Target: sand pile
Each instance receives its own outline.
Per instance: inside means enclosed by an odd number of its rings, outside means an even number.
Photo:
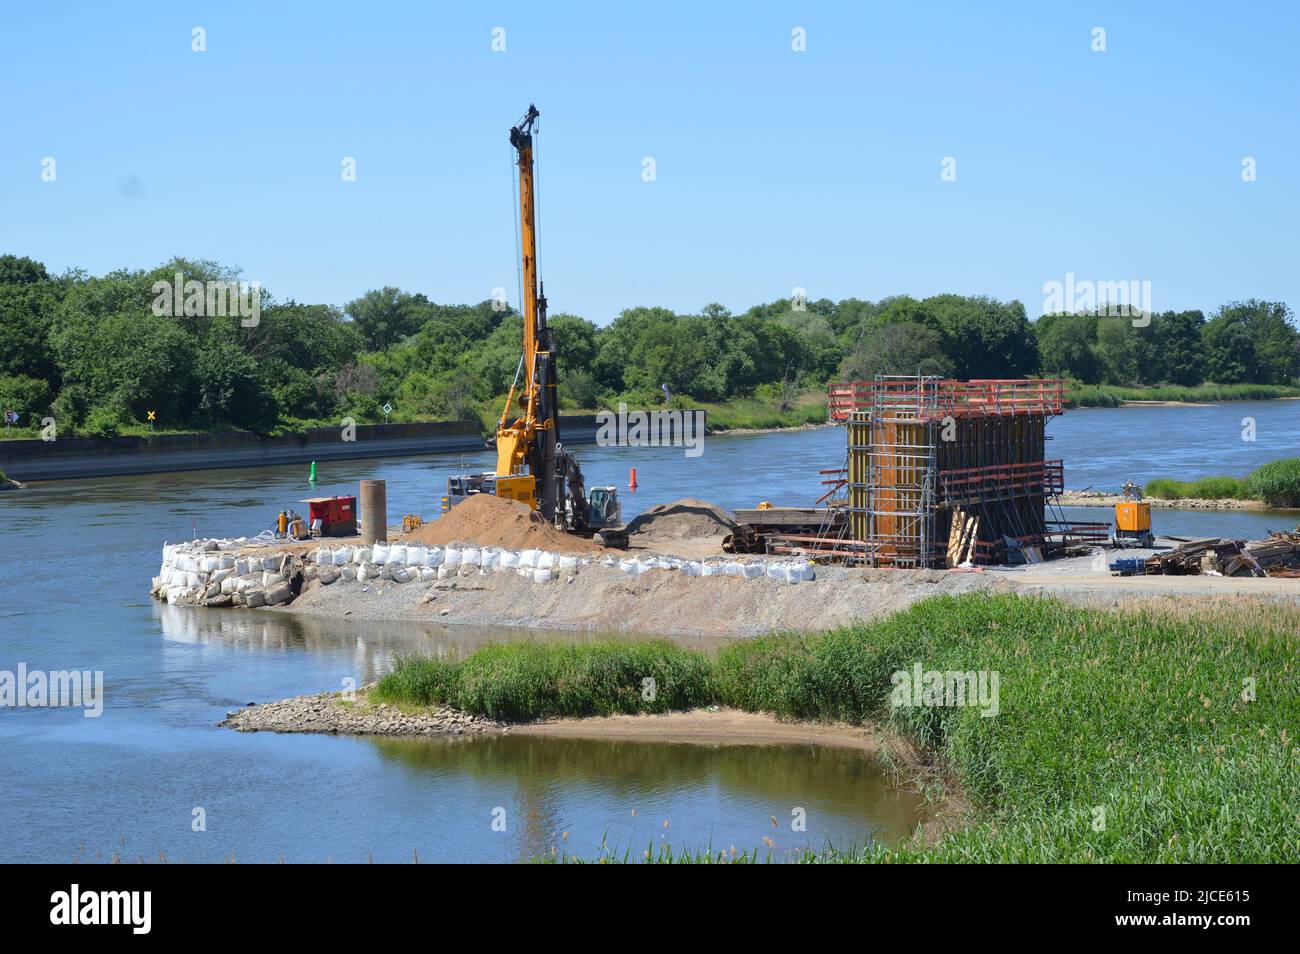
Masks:
[[[652,507],[628,523],[628,533],[655,540],[680,539],[721,536],[731,532],[736,524],[734,517],[725,510],[712,503],[692,498],[686,498]]]
[[[558,530],[546,522],[539,513],[518,502],[483,493],[474,495],[453,507],[449,513],[400,538],[404,542],[443,546],[454,542],[475,543],[484,546],[499,546],[515,550],[543,549],[555,552],[588,553],[603,549],[590,540]]]

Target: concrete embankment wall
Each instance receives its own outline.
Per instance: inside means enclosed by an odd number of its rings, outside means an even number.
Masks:
[[[322,461],[481,451],[485,446],[478,422],[461,421],[355,426],[355,441],[342,441],[342,428],[319,428],[273,437],[261,437],[247,432],[165,435],[152,437],[64,438],[48,442],[40,440],[0,441],[0,468],[11,478],[20,481],[98,477],[222,468],[254,467]],[[594,416],[573,416],[560,419],[561,434],[567,444],[594,443],[597,423]]]

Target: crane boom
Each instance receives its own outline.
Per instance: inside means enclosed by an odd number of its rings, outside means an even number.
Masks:
[[[443,513],[472,494],[486,492],[521,502],[540,512],[544,519],[569,532],[590,536],[596,534],[605,545],[626,548],[627,538],[615,487],[593,488],[589,499],[579,461],[564,450],[559,434],[556,354],[552,333],[547,324],[544,288],[538,274],[536,254],[536,188],[533,138],[540,113],[531,103],[523,118],[509,131],[518,169],[520,226],[523,284],[523,351],[518,372],[510,390],[496,430],[497,464],[495,474],[462,475],[449,478],[447,495],[443,499]]]
[[[536,254],[536,188],[534,170],[533,134],[539,114],[532,104],[524,116],[510,131],[510,141],[515,150],[519,181],[519,201],[523,286],[523,330],[522,381],[517,395],[513,384],[497,430],[497,492],[529,503],[557,525],[585,519],[585,514],[574,513],[567,499],[565,481],[576,476],[578,497],[583,495],[580,468],[559,446],[555,355],[550,331],[546,323],[546,299],[538,276]],[[517,403],[524,412],[511,423],[510,419]]]

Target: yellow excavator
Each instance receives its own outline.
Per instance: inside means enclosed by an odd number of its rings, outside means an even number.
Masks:
[[[442,513],[475,493],[490,493],[529,505],[556,527],[582,536],[594,536],[607,547],[627,547],[627,534],[622,520],[616,487],[595,487],[588,498],[579,461],[564,449],[559,435],[556,355],[553,336],[546,322],[546,298],[537,273],[533,136],[540,113],[531,103],[527,112],[510,131],[510,141],[515,150],[519,180],[523,289],[523,352],[496,431],[497,464],[495,473],[460,475],[449,478]]]

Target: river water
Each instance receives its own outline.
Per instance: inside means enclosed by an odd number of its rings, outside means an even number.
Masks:
[[[305,466],[54,482],[0,495],[0,670],[103,670],[107,703],[98,719],[70,709],[0,707],[0,861],[56,861],[113,856],[193,860],[299,861],[520,860],[558,849],[589,857],[605,846],[637,852],[666,841],[679,848],[763,848],[770,837],[778,857],[790,849],[897,839],[916,826],[921,808],[858,753],[808,746],[717,747],[514,737],[453,742],[239,734],[214,727],[230,707],[369,681],[399,652],[453,648],[465,652],[490,640],[547,636],[289,618],[271,614],[158,606],[147,595],[163,543],[203,535],[251,535],[268,526],[281,508],[313,494],[354,493],[360,478],[387,479],[390,521],[409,511],[434,515],[449,473],[492,466],[487,453],[323,464],[312,488]],[[1300,453],[1300,406],[1288,401],[1199,407],[1071,411],[1049,425],[1049,455],[1065,459],[1067,487],[1115,489],[1125,480],[1243,473],[1268,460]],[[627,518],[651,504],[694,495],[734,508],[759,502],[810,504],[822,491],[818,470],[844,464],[844,430],[709,437],[699,458],[674,448],[578,448],[590,484],[617,484]],[[1184,535],[1259,536],[1265,528],[1295,525],[1295,514],[1156,512],[1156,531]],[[1104,521],[1107,511],[1080,507],[1068,516]],[[795,808],[806,812],[806,831],[790,827]],[[1243,418],[1253,418],[1255,441],[1242,440]],[[638,468],[639,491],[625,491],[631,466]]]

